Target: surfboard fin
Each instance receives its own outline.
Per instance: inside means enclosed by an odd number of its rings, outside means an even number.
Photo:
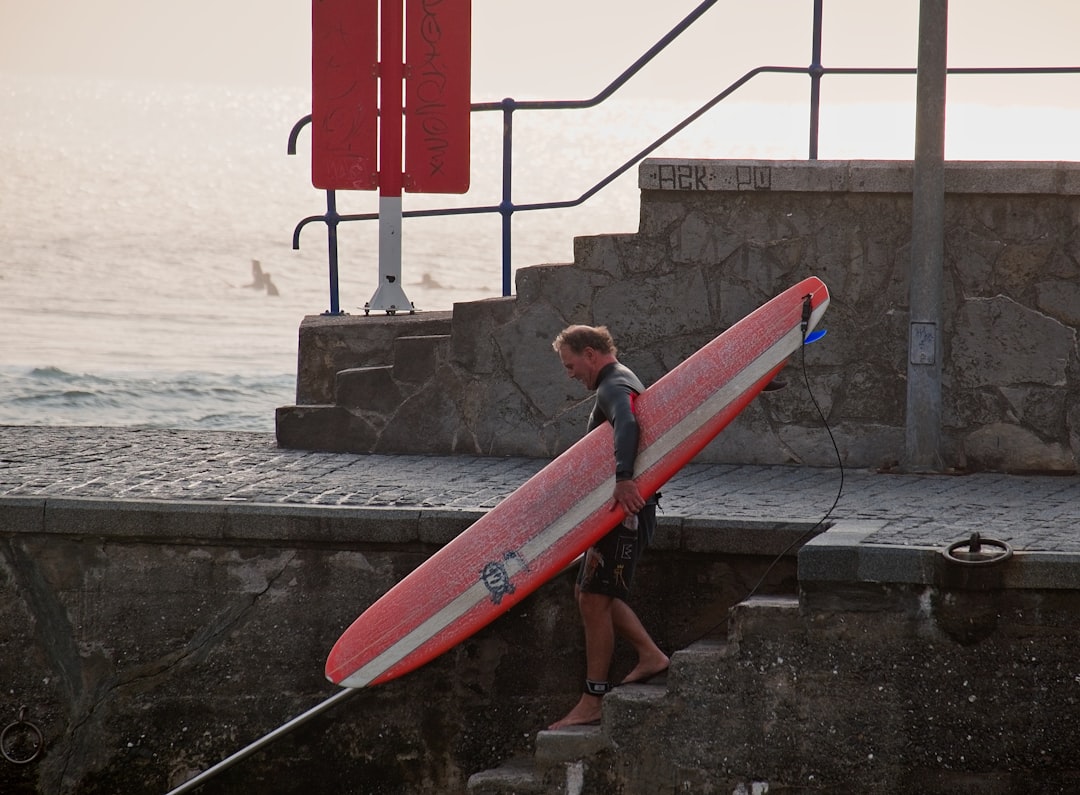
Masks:
[[[826,329],[820,329],[812,332],[805,336],[802,344],[807,345],[820,339],[826,335],[827,331]]]

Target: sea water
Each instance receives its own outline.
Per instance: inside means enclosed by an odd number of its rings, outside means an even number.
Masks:
[[[299,251],[292,248],[292,232],[300,219],[325,212],[325,195],[310,186],[308,130],[301,130],[296,157],[285,154],[289,130],[310,108],[309,92],[296,88],[257,88],[0,75],[0,424],[133,426],[272,431],[275,408],[294,401],[298,327],[304,317],[329,310],[326,226],[312,223],[301,232]],[[610,102],[588,112],[516,114],[513,197],[517,203],[575,200],[695,109],[692,105],[652,98]],[[497,214],[406,219],[402,234],[402,279],[406,294],[418,311],[451,309],[454,303],[501,295],[500,219]],[[807,110],[803,105],[724,104],[653,153],[657,156],[801,159],[807,155]],[[514,214],[512,267],[571,261],[574,236],[637,231],[637,168],[632,168],[578,208]],[[836,108],[823,114],[822,157],[908,158],[913,146],[912,108],[901,104]],[[405,209],[499,204],[502,116],[488,113],[472,115],[472,188],[465,196],[405,196]],[[377,287],[378,222],[350,222],[340,226],[340,309],[358,315]],[[1032,155],[1027,138],[1028,157],[1077,158],[1077,112],[1040,124],[1060,137]],[[986,135],[973,134],[968,149],[954,146],[949,157],[1022,157],[1005,148],[987,152]],[[338,193],[341,213],[375,212],[375,193]],[[949,123],[979,131],[984,115],[954,111]],[[269,276],[273,291],[257,285],[252,262]]]

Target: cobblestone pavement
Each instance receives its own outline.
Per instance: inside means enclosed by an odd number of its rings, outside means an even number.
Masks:
[[[475,509],[491,508],[548,462],[534,459],[461,456],[361,455],[277,449],[273,434],[112,428],[1,426],[0,431],[0,497],[99,498],[180,501],[240,501],[259,503]],[[943,546],[977,532],[1025,550],[1080,552],[1080,476],[1024,476],[987,473],[964,475],[880,474],[872,471],[806,467],[690,464],[663,488],[662,508],[666,514],[731,519],[817,521],[837,502],[830,520],[868,519],[883,523],[865,542],[901,545]]]

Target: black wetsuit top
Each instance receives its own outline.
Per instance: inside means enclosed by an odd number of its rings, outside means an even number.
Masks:
[[[647,499],[645,507],[637,514],[637,522],[631,527],[621,523],[595,543],[583,560],[577,586],[585,592],[607,595],[625,601],[628,597],[638,558],[651,541],[656,525],[656,495]],[[633,410],[634,397],[644,391],[644,386],[632,371],[617,361],[605,366],[598,375],[595,403],[589,421],[590,431],[607,421],[613,426],[614,448],[617,481],[633,479],[639,436],[639,425]]]
[[[612,362],[600,370],[596,390],[596,398],[588,426],[590,431],[606,421],[612,424],[614,432],[614,451],[616,467],[616,480],[628,480],[634,478],[634,462],[636,457],[639,437],[639,426],[633,411],[633,398],[645,390],[644,385],[630,369],[618,362]]]

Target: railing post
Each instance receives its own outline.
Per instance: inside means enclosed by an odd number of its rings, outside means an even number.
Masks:
[[[337,231],[340,218],[336,208],[336,194],[334,190],[326,190],[326,197],[327,208],[325,218],[327,229],[329,274],[330,310],[323,314],[338,315],[343,314],[340,309],[339,294],[338,251]]]
[[[502,103],[503,118],[502,185],[502,198],[499,207],[502,223],[502,295],[506,297],[511,295],[512,247],[512,236],[511,225],[514,208],[512,200],[512,152],[513,114],[516,104],[512,98],[505,98]]]
[[[821,45],[822,33],[823,0],[814,0],[812,38],[812,57],[809,69],[810,83],[810,99],[809,160],[818,160],[818,151],[820,112],[820,86],[823,73]]]

